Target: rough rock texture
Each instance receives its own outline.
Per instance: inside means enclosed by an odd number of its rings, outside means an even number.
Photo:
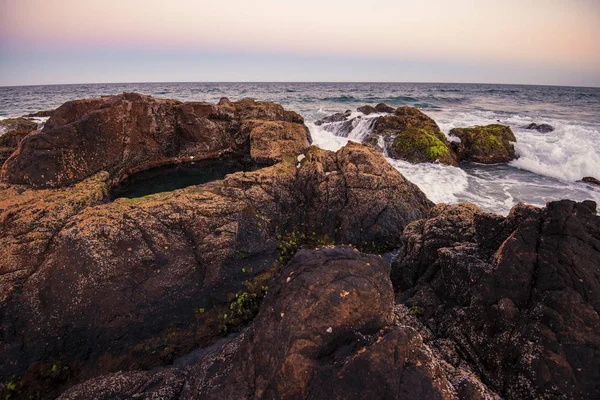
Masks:
[[[450,148],[447,139],[433,120],[417,109],[409,106],[403,106],[396,109],[392,115],[380,117],[374,125],[373,133],[367,138],[367,142],[374,144],[379,137],[383,138],[389,155],[394,158],[401,159],[414,163],[438,161],[445,164],[456,165],[456,157]]]
[[[426,343],[441,352],[449,363],[457,367],[468,365],[494,390],[505,399],[591,399],[600,397],[600,219],[596,214],[596,204],[592,202],[577,203],[565,200],[551,203],[543,209],[522,205],[515,206],[507,218],[486,214],[471,205],[448,206],[439,205],[432,209],[430,218],[411,223],[403,233],[404,248],[393,267],[392,277],[400,302],[414,310],[429,331]]]
[[[600,180],[596,178],[592,177],[585,177],[580,181],[587,183],[595,184],[596,185],[600,185]]]
[[[28,130],[14,130],[7,132],[0,136],[0,166],[16,151],[19,144],[24,137],[28,135],[32,131]]]
[[[22,117],[17,118],[9,118],[0,120],[0,127],[6,132],[15,130],[20,131],[32,131],[37,129],[38,123],[30,119]]]
[[[492,124],[485,126],[478,126],[470,128],[455,128],[450,131],[448,135],[458,137],[461,142],[451,142],[451,146],[458,156],[460,161],[469,161],[487,164],[502,163],[508,162],[515,159],[515,151],[512,142],[516,142],[516,138],[509,126],[497,124]]]
[[[111,179],[107,171],[97,174],[72,187],[55,190],[33,190],[23,186],[7,185],[0,191],[0,351],[0,375],[5,378],[24,375],[29,388],[39,388],[39,383],[55,365],[68,368],[70,378],[67,382],[121,369],[147,368],[172,362],[174,358],[198,346],[208,344],[233,322],[221,316],[234,295],[253,285],[292,247],[301,245],[304,237],[319,242],[349,243],[372,251],[386,251],[399,245],[400,232],[408,223],[425,215],[431,204],[417,187],[405,179],[376,151],[358,144],[350,144],[335,153],[310,147],[299,166],[295,158],[256,171],[229,175],[223,180],[171,192],[105,203]]]
[[[554,131],[554,129],[551,125],[547,124],[542,124],[530,123],[525,129],[531,130],[535,130],[541,133],[546,133]]]
[[[415,163],[428,162],[439,162],[452,165],[457,165],[456,156],[449,146],[448,140],[433,120],[416,108],[405,106],[395,109],[384,104],[379,104],[375,107],[366,105],[356,110],[366,115],[375,113],[387,113],[391,115],[365,117],[360,115],[352,118],[350,112],[335,114],[316,122],[324,129],[338,136],[347,137],[353,130],[359,130],[364,143],[374,146],[383,152],[384,148],[391,157]]]
[[[45,110],[37,111],[37,112],[25,115],[24,117],[31,118],[35,117],[40,118],[44,118],[51,117],[55,110],[51,109],[53,110]]]
[[[422,338],[416,330],[398,323],[394,309],[392,288],[389,278],[389,265],[379,257],[363,255],[348,246],[299,251],[272,285],[252,326],[235,339],[208,350],[195,366],[170,368],[157,373],[143,372],[121,373],[95,378],[72,389],[59,398],[65,400],[85,398],[103,399],[132,397],[163,399],[275,399],[305,398],[312,399],[459,399],[467,387],[476,393],[468,399],[494,399],[494,395],[474,377],[464,375],[455,387],[449,370],[423,342]]]
[[[276,150],[296,152],[309,146],[310,137],[301,117],[297,113],[285,110],[277,104],[246,99],[238,102],[222,101],[218,105],[197,102],[183,103],[173,100],[164,100],[133,93],[123,95],[71,101],[55,110],[40,132],[23,140],[17,152],[7,160],[0,173],[3,180],[16,184],[27,184],[37,187],[58,187],[74,183],[101,171],[108,171],[112,181],[116,182],[133,173],[153,167],[194,160],[215,159],[222,157],[247,157],[252,146],[249,136],[262,150],[256,150],[260,162],[272,164],[283,157]],[[278,148],[265,152],[263,143],[274,138],[285,139]],[[261,134],[269,136],[264,139]]]
[[[346,121],[351,114],[353,112],[350,110],[346,110],[345,112],[341,113],[336,113],[330,116],[325,117],[315,122],[315,125],[319,126],[325,124],[329,124],[329,123]]]

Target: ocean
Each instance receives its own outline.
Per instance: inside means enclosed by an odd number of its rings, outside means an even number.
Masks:
[[[246,97],[276,102],[301,114],[310,130],[315,144],[326,149],[337,150],[349,140],[360,140],[360,134],[352,134],[347,138],[338,137],[319,128],[313,123],[324,116],[369,104],[385,103],[394,107],[405,105],[416,107],[434,119],[446,134],[454,127],[465,127],[499,122],[510,126],[517,137],[516,150],[519,158],[507,164],[485,165],[472,163],[462,164],[460,168],[438,164],[414,164],[388,159],[402,174],[421,188],[432,201],[448,203],[470,202],[476,204],[486,211],[506,215],[512,206],[520,201],[542,207],[549,201],[561,199],[593,200],[600,204],[600,186],[578,182],[583,176],[594,176],[600,179],[600,88],[512,85],[411,83],[133,83],[129,84],[96,84],[0,87],[0,118],[12,117],[56,107],[69,100],[130,92],[135,92],[186,101],[202,101],[217,102],[222,96],[234,101]],[[556,129],[546,134],[524,128],[532,122],[550,124]]]

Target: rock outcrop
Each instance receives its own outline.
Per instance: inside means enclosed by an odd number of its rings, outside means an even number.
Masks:
[[[356,110],[367,116],[376,113],[385,113],[390,115],[381,115],[366,117],[360,115],[353,117],[350,112],[336,114],[316,122],[324,129],[339,136],[349,137],[353,131],[359,130],[360,138],[352,137],[379,148],[393,158],[405,160],[413,163],[430,162],[439,162],[452,165],[457,165],[456,156],[450,147],[447,139],[433,120],[416,108],[405,106],[395,109],[384,104],[379,104],[375,107],[365,105]]]
[[[507,126],[498,124],[484,126],[478,126],[470,128],[455,128],[450,131],[449,135],[459,138],[461,142],[451,142],[451,146],[456,153],[460,161],[469,161],[486,164],[505,163],[515,159],[515,150],[512,143],[517,141],[511,129]]]
[[[238,337],[209,350],[197,364],[186,367],[173,367],[157,373],[141,372],[120,373],[102,377],[83,383],[64,394],[59,399],[147,397],[166,399],[269,399],[273,398],[414,399],[457,399],[461,388],[469,385],[479,388],[480,398],[495,398],[476,378],[465,376],[455,385],[444,365],[426,345],[417,331],[399,323],[394,308],[394,296],[389,277],[389,265],[379,257],[364,255],[349,247],[301,250],[285,268],[269,289],[254,324]]]
[[[532,123],[525,127],[525,129],[531,130],[535,130],[541,133],[546,133],[554,131],[554,127],[548,124],[543,123],[541,124]]]
[[[117,182],[131,174],[154,167],[184,162],[231,157],[257,157],[254,162],[267,165],[281,160],[283,152],[289,151],[295,154],[309,146],[310,136],[301,116],[277,104],[246,99],[236,102],[225,100],[216,105],[196,102],[184,103],[174,100],[164,100],[133,93],[123,95],[71,101],[55,110],[40,132],[23,140],[17,152],[7,160],[1,171],[1,179],[14,184],[26,184],[36,187],[59,187],[72,184],[101,171],[108,171],[111,181]],[[265,144],[276,138],[277,142],[274,149],[266,149]]]
[[[163,365],[199,346],[205,346],[252,318],[270,276],[299,246],[329,243],[348,243],[369,251],[388,251],[400,245],[400,230],[414,219],[422,218],[432,205],[422,192],[385,161],[381,154],[365,146],[352,143],[335,153],[312,147],[304,151],[299,163],[295,154],[274,165],[251,172],[237,172],[221,180],[166,193],[108,202],[108,193],[119,170],[99,172],[74,185],[55,189],[33,189],[28,186],[4,184],[0,191],[0,337],[1,377],[18,380],[17,390],[39,390],[51,398],[63,386],[102,373]],[[80,107],[83,118],[69,124],[62,120],[63,106],[48,120],[46,135],[53,145],[78,137],[76,149],[91,149],[95,132],[112,132],[110,127],[98,127],[106,112],[130,105],[133,110],[156,107],[152,118],[161,118],[162,102],[127,94],[113,98],[69,103],[68,107]],[[248,139],[255,136],[245,151],[265,150],[252,145],[264,135],[279,143],[278,148],[296,152],[299,148],[286,145],[304,130],[292,128],[285,134],[269,121],[254,125],[259,118],[296,118],[276,106],[263,107],[259,102],[223,103],[223,105],[173,104],[184,115],[202,115],[201,110],[230,111],[245,121],[237,132]],[[202,131],[208,146],[223,133],[218,122],[191,116],[193,123],[179,129],[197,129],[202,120],[215,131]],[[67,176],[74,163],[57,163],[50,157],[43,162],[62,167],[53,176]],[[21,143],[20,154],[27,154],[34,144]],[[133,124],[126,137],[142,137]],[[89,112],[99,100],[106,107]],[[24,176],[17,168],[14,162],[9,170]],[[130,117],[117,120],[129,127]],[[145,156],[129,153],[130,160]],[[274,121],[285,128],[289,121]],[[46,187],[39,175],[35,183]],[[265,159],[276,155],[259,153]],[[48,372],[58,368],[65,373]],[[60,159],[62,151],[52,153]],[[193,142],[199,149],[203,142]]]
[[[596,213],[596,204],[592,202],[577,203],[565,200],[551,203],[543,209],[517,204],[507,218],[483,213],[473,205],[436,206],[428,219],[417,221],[407,227],[403,235],[403,249],[397,261],[393,264],[392,279],[399,294],[398,300],[415,311],[428,331],[426,343],[443,354],[445,359],[454,366],[470,365],[490,387],[505,399],[590,399],[600,397],[600,256],[600,218]]]

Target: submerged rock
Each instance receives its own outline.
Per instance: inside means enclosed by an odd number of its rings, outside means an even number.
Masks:
[[[159,166],[195,160],[217,159],[224,157],[252,157],[252,153],[256,154],[255,163],[271,164],[280,160],[285,152],[290,151],[294,155],[308,147],[311,139],[301,117],[277,104],[246,99],[238,102],[222,102],[218,105],[196,102],[184,103],[174,100],[164,100],[133,93],[126,93],[122,95],[71,101],[55,110],[40,132],[23,140],[17,152],[7,160],[1,171],[1,178],[10,183],[31,185],[37,187],[58,187],[72,184],[101,171],[107,171],[112,181],[117,182],[130,174]],[[264,144],[276,138],[280,139],[275,148],[266,150]]]
[[[585,177],[580,181],[587,183],[595,184],[596,185],[600,185],[600,180],[594,177],[588,176],[590,177]]]
[[[512,143],[517,141],[510,127],[499,124],[492,124],[485,126],[478,126],[470,128],[455,128],[450,131],[448,135],[458,137],[461,142],[451,142],[452,147],[458,156],[460,161],[471,161],[486,164],[505,163],[515,159],[515,150]]]
[[[403,233],[403,249],[397,261],[393,264],[392,277],[400,302],[418,312],[419,319],[430,332],[425,343],[445,354],[446,361],[456,366],[467,364],[480,373],[483,381],[505,399],[575,398],[588,399],[600,397],[600,337],[600,218],[596,213],[596,204],[590,201],[579,203],[565,200],[551,203],[542,209],[520,204],[514,207],[508,217],[485,214],[473,205],[435,206],[428,218],[409,225]]]
[[[414,329],[397,323],[394,308],[394,296],[389,277],[389,265],[379,257],[364,255],[349,247],[338,247],[300,251],[284,269],[270,288],[253,325],[236,338],[213,350],[195,365],[185,368],[170,368],[157,373],[141,372],[119,373],[90,380],[68,391],[59,399],[142,397],[160,396],[164,399],[202,398],[207,399],[335,398],[352,399],[458,399],[460,387],[470,384],[477,387],[479,396],[469,398],[495,398],[475,377],[464,376],[455,387],[449,372]]]
[[[525,129],[532,130],[536,130],[541,133],[546,133],[554,131],[554,129],[551,125],[547,124],[540,124],[532,123],[525,128]]]

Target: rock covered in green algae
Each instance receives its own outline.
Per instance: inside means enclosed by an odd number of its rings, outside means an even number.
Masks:
[[[451,144],[457,155],[460,161],[471,161],[485,164],[506,163],[516,158],[515,151],[513,143],[516,142],[516,138],[510,127],[499,124],[493,124],[484,126],[477,126],[469,128],[455,128],[450,131],[449,135],[459,138],[460,142],[452,142]]]
[[[384,142],[388,153],[392,158],[399,159],[414,163],[431,162],[439,162],[451,165],[457,165],[456,157],[450,148],[447,140],[437,124],[433,120],[416,108],[403,106],[396,109],[393,114],[380,117],[374,125],[373,133],[367,139],[367,143],[376,144],[380,136]]]

